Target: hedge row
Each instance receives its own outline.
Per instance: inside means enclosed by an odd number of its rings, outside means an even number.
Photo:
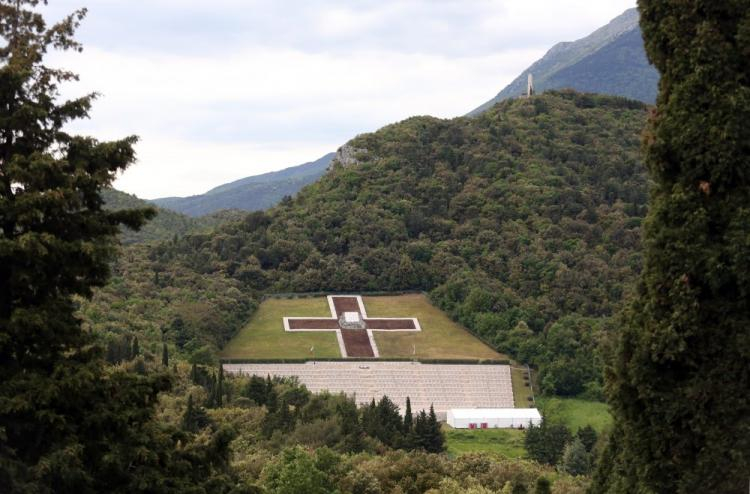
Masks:
[[[263,295],[262,300],[271,299],[288,299],[321,297],[331,295],[350,295],[373,296],[381,296],[415,294],[427,294],[421,290],[405,290],[403,291],[358,291],[354,292],[350,291],[340,292],[331,291],[309,292],[303,292],[299,293],[293,292],[271,293]]]
[[[377,359],[369,358],[324,358],[308,359],[310,358],[263,359],[225,358],[220,360],[222,364],[301,364],[309,362],[402,362],[416,361],[423,364],[472,365],[509,365],[510,361],[506,359],[422,359],[400,358]]]

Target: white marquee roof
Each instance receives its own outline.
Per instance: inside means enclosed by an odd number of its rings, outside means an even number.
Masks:
[[[496,418],[500,419],[504,418],[521,419],[542,419],[539,411],[535,408],[467,408],[455,409],[450,409],[448,413],[452,415],[456,419],[491,419]]]

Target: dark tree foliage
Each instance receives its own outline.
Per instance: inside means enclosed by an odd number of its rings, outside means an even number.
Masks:
[[[406,404],[403,421],[403,427],[402,431],[404,435],[407,435],[413,431],[413,416],[411,406],[410,397],[407,396],[406,400]]]
[[[541,477],[537,479],[535,487],[534,494],[551,494],[551,482],[545,477]]]
[[[177,430],[152,421],[158,393],[171,386],[166,374],[140,375],[106,368],[102,352],[89,332],[82,331],[73,297],[91,297],[92,288],[102,286],[107,280],[120,225],[136,229],[154,213],[150,210],[104,211],[101,191],[133,161],[135,136],[112,142],[100,142],[92,138],[69,135],[63,129],[67,123],[88,116],[94,94],[67,101],[59,101],[59,84],[76,79],[73,73],[45,66],[43,59],[49,50],[81,50],[73,35],[86,10],[78,11],[49,27],[38,10],[41,0],[0,0],[0,225],[0,490],[11,493],[92,492],[184,492],[189,489],[202,493],[207,482],[229,483],[229,477],[213,478],[214,473],[222,474],[228,435],[217,436],[215,446],[200,453],[190,452],[190,441]],[[186,448],[176,450],[178,441]]]
[[[132,360],[133,359],[138,356],[140,355],[140,349],[139,342],[137,336],[133,339],[131,354],[130,356]]]
[[[587,425],[579,429],[576,434],[576,438],[580,439],[585,448],[587,452],[592,452],[596,444],[598,439],[598,435],[595,429],[591,425]]]
[[[212,424],[204,408],[195,405],[192,395],[189,394],[186,408],[182,418],[182,428],[190,432],[196,432]]]
[[[428,452],[435,453],[443,452],[445,449],[445,438],[441,428],[441,426],[436,416],[433,405],[431,405],[427,420],[426,429],[426,449]]]
[[[525,438],[525,446],[528,453],[529,457],[541,463],[552,465],[557,465],[561,459],[566,446],[571,440],[571,434],[565,425],[559,424],[551,424],[544,419],[539,426],[530,425],[526,431]]]
[[[641,22],[648,56],[662,74],[659,98],[645,140],[646,162],[653,181],[649,214],[644,228],[645,266],[638,293],[623,331],[618,356],[609,375],[610,397],[618,429],[616,466],[604,465],[610,471],[602,492],[747,492],[750,481],[750,365],[750,125],[750,1],[676,0],[640,0]]]
[[[243,391],[242,395],[252,400],[256,404],[260,406],[265,405],[267,400],[268,392],[265,380],[259,376],[253,375],[248,382]]]

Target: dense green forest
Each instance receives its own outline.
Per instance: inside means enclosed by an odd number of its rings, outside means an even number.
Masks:
[[[233,334],[252,311],[260,295],[267,292],[350,291],[418,289],[429,291],[433,302],[497,349],[540,368],[544,392],[601,398],[601,349],[612,336],[612,317],[640,266],[639,227],[646,210],[647,180],[639,158],[639,136],[646,117],[645,105],[619,98],[564,92],[502,103],[479,117],[444,120],[420,116],[356,138],[347,145],[356,159],[338,164],[320,180],[270,211],[250,213],[240,221],[227,223],[212,233],[188,235],[150,247],[130,247],[116,264],[113,281],[81,309],[93,326],[123,338],[146,334],[145,344],[160,348],[162,337],[177,351],[200,362],[212,362],[211,354]]]
[[[241,218],[245,214],[238,210],[224,210],[196,218],[192,218],[165,208],[155,207],[156,216],[138,231],[126,228],[122,229],[120,239],[123,244],[130,244],[168,240],[176,236],[180,236],[190,233],[207,232],[223,222]],[[140,199],[133,195],[122,192],[111,188],[101,191],[107,209],[116,211],[130,209],[151,207],[147,201]]]

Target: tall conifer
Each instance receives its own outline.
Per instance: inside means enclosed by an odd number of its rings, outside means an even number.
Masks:
[[[413,417],[411,407],[410,399],[407,395],[404,417],[403,422],[403,433],[406,435],[412,431],[413,427]]]
[[[642,29],[648,56],[661,73],[660,94],[645,139],[646,163],[653,181],[649,213],[644,226],[645,264],[636,300],[628,313],[615,364],[608,374],[610,399],[616,420],[615,436],[607,454],[616,461],[603,464],[597,477],[596,491],[677,493],[688,492],[747,492],[750,481],[750,364],[750,151],[750,0],[639,0]]]
[[[218,380],[216,388],[216,398],[215,402],[217,407],[223,407],[224,385],[223,387],[224,377],[223,368],[222,364],[219,364],[218,375]]]
[[[86,10],[77,11],[50,27],[40,12],[45,0],[0,0],[0,489],[3,493],[54,492],[138,492],[146,486],[169,485],[174,492],[186,492],[213,481],[212,489],[228,491],[220,485],[231,482],[220,463],[185,454],[176,449],[178,434],[152,422],[158,393],[169,388],[169,377],[157,373],[141,376],[118,369],[107,369],[93,335],[81,329],[75,297],[90,297],[94,288],[103,285],[108,279],[121,225],[137,230],[154,210],[105,211],[101,190],[110,186],[116,175],[134,161],[135,136],[108,143],[67,133],[69,123],[88,116],[95,94],[65,101],[60,94],[60,84],[78,79],[73,73],[44,64],[48,50],[82,50],[73,36]]]

